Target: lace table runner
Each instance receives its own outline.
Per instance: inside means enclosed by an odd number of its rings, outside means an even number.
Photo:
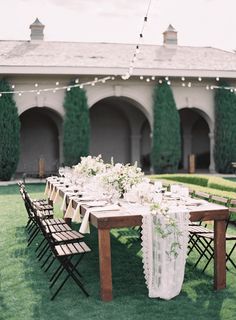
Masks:
[[[143,260],[144,274],[149,293],[149,298],[160,298],[168,300],[178,295],[181,290],[184,277],[185,268],[185,264],[187,256],[188,236],[189,213],[185,210],[180,210],[177,208],[168,212],[169,216],[177,220],[177,229],[179,230],[180,234],[176,231],[164,237],[161,237],[156,228],[165,228],[165,217],[161,216],[162,215],[143,214],[142,227],[142,240]]]

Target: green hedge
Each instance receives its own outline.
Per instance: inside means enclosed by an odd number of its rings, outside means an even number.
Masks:
[[[199,175],[179,174],[175,174],[171,175],[151,175],[149,179],[159,179],[166,183],[172,184],[178,182],[183,183],[192,189],[206,192],[212,195],[216,195],[226,197],[230,199],[236,199],[236,183],[228,180],[226,180],[220,177],[210,176]]]
[[[207,187],[208,183],[208,177],[197,175],[188,175],[174,174],[168,175],[170,174],[166,174],[162,175],[157,175],[152,177],[157,178],[159,178],[167,180],[171,180],[183,183],[185,183],[197,185]]]

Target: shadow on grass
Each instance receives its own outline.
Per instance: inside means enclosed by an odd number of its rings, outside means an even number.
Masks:
[[[79,288],[73,281],[68,281],[65,286],[54,301],[50,301],[51,292],[48,287],[48,280],[51,273],[45,274],[40,268],[40,263],[37,261],[35,251],[37,240],[28,248],[14,251],[15,257],[23,259],[24,263],[24,272],[25,284],[31,293],[30,298],[25,298],[22,302],[25,309],[31,307],[31,317],[24,320],[31,319],[74,319],[78,318],[81,320],[96,319],[141,319],[187,319],[191,320],[208,319],[216,320],[227,319],[232,319],[222,317],[224,299],[236,298],[236,294],[232,295],[227,289],[219,292],[214,292],[212,288],[213,279],[211,275],[202,274],[201,271],[193,270],[191,265],[186,265],[185,280],[180,295],[169,301],[148,298],[148,292],[145,283],[143,273],[143,268],[140,253],[141,246],[139,241],[129,241],[125,245],[126,237],[121,237],[117,240],[117,231],[112,231],[111,239],[112,253],[113,301],[107,303],[100,301],[99,290],[99,271],[97,233],[97,229],[91,228],[91,234],[86,236],[85,240],[92,249],[91,253],[86,255],[81,263],[80,270],[83,276],[83,282],[91,297],[86,298]],[[22,238],[26,240],[26,235],[23,228],[18,228],[16,233],[17,241],[22,242]]]

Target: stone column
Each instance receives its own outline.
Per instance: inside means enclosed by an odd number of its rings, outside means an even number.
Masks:
[[[141,135],[139,134],[132,134],[131,137],[131,164],[134,164],[137,160],[137,165],[139,166],[141,165],[140,160],[141,160],[140,157],[141,152],[140,149],[140,143]]]
[[[210,142],[210,164],[209,169],[210,173],[214,173],[216,172],[215,169],[214,152],[214,143],[215,145],[214,133],[212,132],[210,132],[208,136],[209,136]]]
[[[62,136],[60,133],[58,136],[59,152],[59,166],[62,166],[60,165],[64,162],[63,151],[63,145]]]
[[[188,170],[188,158],[192,151],[192,139],[191,130],[189,129],[185,129],[183,133],[183,168],[186,170]]]

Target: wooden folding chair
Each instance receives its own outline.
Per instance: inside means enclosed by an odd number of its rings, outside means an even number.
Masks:
[[[53,288],[56,283],[62,275],[65,270],[67,273],[67,275],[56,290],[54,294],[52,295],[51,300],[54,300],[57,295],[62,288],[68,280],[71,277],[74,281],[80,288],[84,294],[88,297],[89,295],[85,289],[83,283],[81,282],[81,278],[80,274],[77,269],[78,266],[85,254],[91,251],[85,242],[74,242],[72,243],[57,245],[51,248],[55,258],[59,261],[60,265],[59,269],[55,271],[50,280],[51,281],[50,288]],[[80,256],[76,262],[73,262],[73,257]]]
[[[236,213],[236,200],[231,200],[230,202],[227,198],[216,196],[212,196],[212,201],[214,202],[225,206],[229,206],[229,217],[226,223],[226,244],[232,241],[234,241],[234,243],[230,251],[228,252],[226,248],[226,263],[229,261],[236,269],[236,265],[232,258],[231,259],[232,254],[236,247],[236,235],[232,235],[227,232],[227,229],[229,224],[231,220],[232,213]],[[207,258],[207,260],[202,270],[204,272],[212,260],[214,256],[214,233],[204,233],[198,235],[201,242],[201,253],[197,261],[194,266],[196,267],[202,259],[203,257]]]
[[[195,248],[199,254],[204,256],[208,253],[203,251],[205,250],[202,250],[202,246],[204,246],[203,240],[200,237],[201,234],[209,234],[213,233],[213,230],[208,227],[206,222],[205,221],[203,226],[202,221],[198,222],[196,222],[189,224],[189,229],[188,227],[189,233],[188,252],[188,256]],[[208,193],[200,191],[193,191],[192,189],[192,197],[208,201],[212,198],[211,197]]]

